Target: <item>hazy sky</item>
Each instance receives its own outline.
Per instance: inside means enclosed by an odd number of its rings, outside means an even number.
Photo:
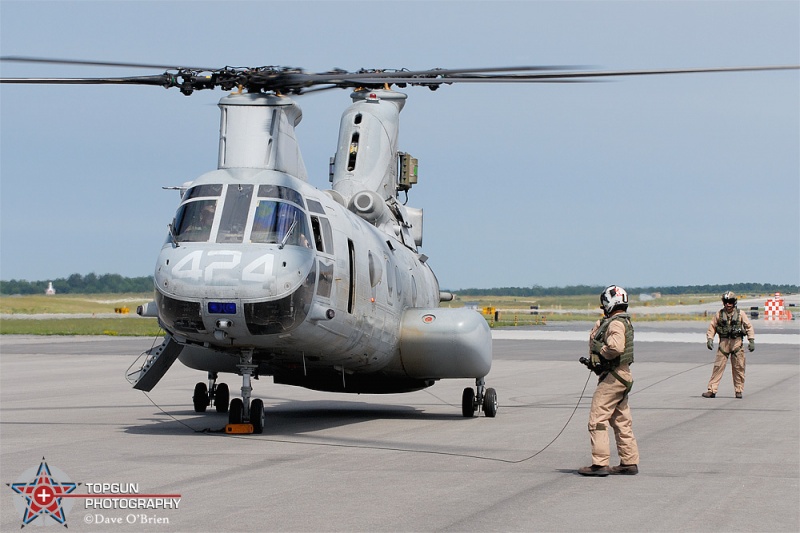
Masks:
[[[638,286],[751,282],[800,284],[800,72],[790,71],[625,78],[602,83],[442,86],[437,92],[412,87],[401,118],[400,149],[419,158],[419,184],[410,191],[408,205],[425,209],[423,250],[444,288],[595,284]],[[324,71],[333,68],[452,68],[548,64],[581,65],[603,69],[636,69],[800,64],[800,2],[601,2],[338,2],[50,2],[0,1],[0,49],[8,55],[215,67],[277,65]],[[217,166],[220,91],[203,91],[187,99],[174,89],[112,86],[1,86],[0,91],[0,279],[44,280],[91,272],[150,276],[179,196],[160,188],[184,183]],[[351,101],[343,89],[298,97],[304,116],[297,133],[313,186],[328,188],[328,161],[335,151],[341,114]],[[1,76],[119,76],[159,74],[160,70],[5,64]]]

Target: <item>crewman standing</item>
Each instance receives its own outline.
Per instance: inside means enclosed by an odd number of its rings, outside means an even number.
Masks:
[[[715,362],[707,389],[707,391],[701,395],[706,398],[714,398],[726,366],[728,356],[730,355],[735,397],[741,400],[743,392],[745,377],[745,355],[743,347],[743,336],[748,338],[748,351],[753,352],[755,348],[754,329],[747,315],[739,310],[737,306],[737,298],[733,291],[727,291],[722,296],[723,308],[714,315],[707,331],[707,346],[709,350],[713,350],[714,338],[715,334],[719,336],[719,344]]]
[[[604,312],[605,318],[596,322],[590,334],[589,343],[591,360],[580,359],[599,375],[598,385],[592,399],[588,427],[590,435],[592,454],[592,465],[580,468],[577,473],[587,476],[606,476],[610,474],[621,474],[634,475],[638,473],[639,452],[637,442],[632,430],[632,420],[627,398],[633,383],[630,366],[633,362],[633,349],[634,331],[628,313],[628,295],[624,289],[613,285],[606,288],[600,295],[600,302]],[[620,465],[609,468],[610,454],[609,425],[614,431]]]

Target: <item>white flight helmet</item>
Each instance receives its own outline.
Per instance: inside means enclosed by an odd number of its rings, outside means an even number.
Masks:
[[[600,296],[600,302],[606,316],[610,316],[615,311],[620,309],[624,311],[628,309],[628,297],[627,293],[623,288],[613,285],[611,285],[602,292]]]
[[[735,307],[737,304],[737,298],[736,294],[732,291],[726,291],[722,296],[721,300],[722,300],[723,304],[728,303],[732,303]]]

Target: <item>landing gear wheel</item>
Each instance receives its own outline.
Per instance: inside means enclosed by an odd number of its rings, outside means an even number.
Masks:
[[[240,398],[235,398],[230,402],[229,411],[229,424],[239,424],[243,423],[244,404]]]
[[[487,388],[485,392],[483,403],[483,408],[484,412],[487,417],[495,417],[497,412],[498,406],[497,395],[495,389],[491,388]]]
[[[228,384],[222,383],[216,387],[215,392],[215,397],[214,402],[216,409],[217,413],[224,413],[228,412],[230,399],[230,394]]]
[[[475,393],[474,389],[468,387],[463,390],[462,397],[462,416],[468,418],[473,417],[476,410],[475,397]]]
[[[262,399],[253,399],[250,405],[250,422],[253,427],[253,434],[261,434],[263,431],[265,421],[264,406]]]
[[[194,391],[193,398],[193,403],[195,412],[200,413],[205,412],[208,406],[209,402],[208,388],[204,382],[200,382],[196,384]]]

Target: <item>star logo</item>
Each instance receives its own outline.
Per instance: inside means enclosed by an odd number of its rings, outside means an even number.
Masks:
[[[40,465],[24,472],[15,483],[7,484],[19,497],[15,499],[15,505],[20,513],[23,528],[38,519],[45,525],[55,522],[67,528],[66,515],[72,507],[72,499],[64,500],[66,495],[72,493],[79,484],[71,482],[67,476],[58,469],[49,467],[44,457]]]

